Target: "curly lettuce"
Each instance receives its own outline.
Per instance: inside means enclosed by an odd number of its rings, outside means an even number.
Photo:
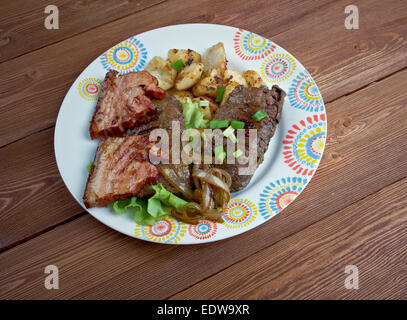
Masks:
[[[185,124],[184,123],[186,129],[199,128],[206,128],[208,124],[209,121],[204,119],[204,115],[203,110],[199,105],[198,103],[195,103],[189,98],[188,97],[186,103],[182,103],[183,108],[183,112],[182,112],[184,116]]]
[[[110,206],[116,213],[120,214],[131,213],[135,222],[141,225],[152,225],[157,221],[170,215],[172,209],[174,208],[179,211],[187,204],[187,201],[183,200],[167,190],[160,183],[151,187],[155,192],[155,194],[147,200],[135,197],[131,197],[126,199],[113,202]]]

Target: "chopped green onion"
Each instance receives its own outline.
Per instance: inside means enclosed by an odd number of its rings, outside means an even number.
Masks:
[[[267,113],[266,112],[262,110],[258,110],[255,114],[252,115],[252,117],[255,121],[259,121],[266,117],[267,115]]]
[[[224,130],[223,134],[226,138],[227,137],[232,140],[232,142],[236,143],[237,141],[237,139],[235,135],[234,134],[234,129],[230,126],[225,130]]]
[[[173,68],[174,69],[177,71],[181,69],[185,66],[182,60],[180,60],[182,59],[178,60],[171,65]]]
[[[215,157],[217,157],[222,163],[223,161],[224,160],[226,156],[226,152],[224,150],[222,145],[215,147],[214,150]]]
[[[203,107],[208,107],[209,105],[209,101],[207,100],[201,100],[200,102],[200,106]]]
[[[232,120],[231,123],[232,128],[235,129],[243,129],[245,125],[245,123],[241,121]]]
[[[87,166],[87,170],[90,174],[90,172],[93,166],[93,162],[91,160]]]
[[[210,121],[210,129],[214,129],[227,128],[229,125],[229,121],[227,120],[214,120]]]
[[[233,153],[233,155],[236,159],[237,158],[241,156],[242,154],[243,156],[243,151],[242,151],[239,149],[237,150]]]
[[[226,130],[223,131],[223,135],[227,137],[231,134],[233,134],[234,130],[230,125]]]
[[[222,86],[218,88],[217,96],[216,98],[216,102],[220,102],[222,101],[225,90],[225,87],[222,87]]]

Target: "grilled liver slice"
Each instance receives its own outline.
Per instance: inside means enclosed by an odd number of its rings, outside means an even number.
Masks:
[[[227,102],[220,108],[217,111],[214,118],[216,120],[237,120],[245,123],[245,129],[257,129],[257,167],[263,162],[265,152],[267,151],[270,140],[273,136],[280,119],[284,100],[286,93],[276,85],[274,85],[271,90],[264,86],[259,88],[251,87],[237,86],[230,94]],[[237,160],[235,164],[226,164],[226,158],[223,165],[214,165],[225,170],[232,176],[232,182],[231,191],[238,191],[246,187],[250,181],[253,175],[239,175],[239,167],[247,167],[247,165],[240,165]],[[259,122],[252,119],[252,115],[261,109],[266,112],[267,116]],[[245,153],[248,154],[249,148],[249,136],[247,130],[245,140]],[[224,150],[227,151],[226,138],[224,138]]]

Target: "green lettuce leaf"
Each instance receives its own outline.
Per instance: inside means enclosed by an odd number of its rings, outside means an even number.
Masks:
[[[135,222],[141,225],[152,225],[157,221],[167,216],[171,213],[172,208],[176,208],[179,212],[187,202],[171,193],[162,186],[162,184],[151,186],[155,192],[155,194],[147,200],[136,198],[138,197],[132,197],[122,200],[115,201],[114,203],[109,206],[118,214],[131,213]]]
[[[195,128],[206,128],[208,124],[208,120],[203,119],[204,113],[203,114],[203,109],[200,107],[198,103],[193,103],[191,99],[187,97],[187,102],[183,103],[182,102],[183,108],[183,113],[185,121],[185,127],[186,129]]]

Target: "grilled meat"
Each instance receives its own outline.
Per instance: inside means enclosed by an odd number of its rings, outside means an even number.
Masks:
[[[88,178],[83,199],[87,208],[104,206],[109,203],[131,196],[136,196],[143,188],[147,184],[156,183],[159,175],[159,171],[154,165],[149,162],[149,152],[154,143],[149,141],[149,136],[143,136],[119,137],[110,137],[101,141],[96,152],[94,164]]]
[[[136,124],[142,123],[148,121],[150,117],[154,116],[156,110],[148,95],[157,99],[165,98],[166,92],[159,88],[157,79],[145,71],[135,72],[117,76],[117,71],[111,70],[106,74],[103,86],[103,90],[97,104],[95,113],[91,121],[90,128],[90,135],[92,139],[102,137],[123,135],[126,129],[130,128],[134,128]]]
[[[148,134],[152,130],[158,128],[165,129],[168,134],[170,143],[169,154],[171,156],[172,138],[172,122],[175,121],[179,123],[179,131],[174,135],[180,137],[184,128],[184,117],[182,113],[182,106],[180,102],[169,94],[163,100],[152,100],[157,109],[158,117],[154,120],[139,127],[134,130],[130,131],[130,134]],[[171,160],[169,164],[165,164],[161,163],[157,165],[158,170],[167,169],[173,170],[173,171],[178,178],[178,181],[182,181],[184,185],[189,185],[191,188],[191,178],[189,166],[181,163],[179,164],[173,164]],[[166,189],[175,194],[179,194],[179,191],[160,174],[157,183],[161,183]],[[155,193],[149,184],[145,186],[138,196],[140,197],[144,197]]]
[[[257,129],[257,167],[263,162],[265,152],[267,151],[270,140],[273,136],[280,119],[283,104],[286,93],[275,84],[271,90],[264,86],[259,88],[238,86],[233,90],[224,106],[218,109],[214,118],[216,120],[237,120],[245,123],[244,129]],[[227,171],[232,177],[232,182],[231,191],[238,191],[246,187],[251,179],[252,175],[239,175],[239,167],[247,167],[247,164],[241,166],[236,159],[236,164],[226,164],[226,158],[223,165],[214,165]],[[260,121],[256,121],[252,119],[252,115],[261,109],[266,112],[267,116]],[[251,152],[253,152],[253,148],[249,144],[249,131],[246,130],[245,143],[245,152],[246,156]],[[226,138],[224,138],[224,149],[226,152]]]

